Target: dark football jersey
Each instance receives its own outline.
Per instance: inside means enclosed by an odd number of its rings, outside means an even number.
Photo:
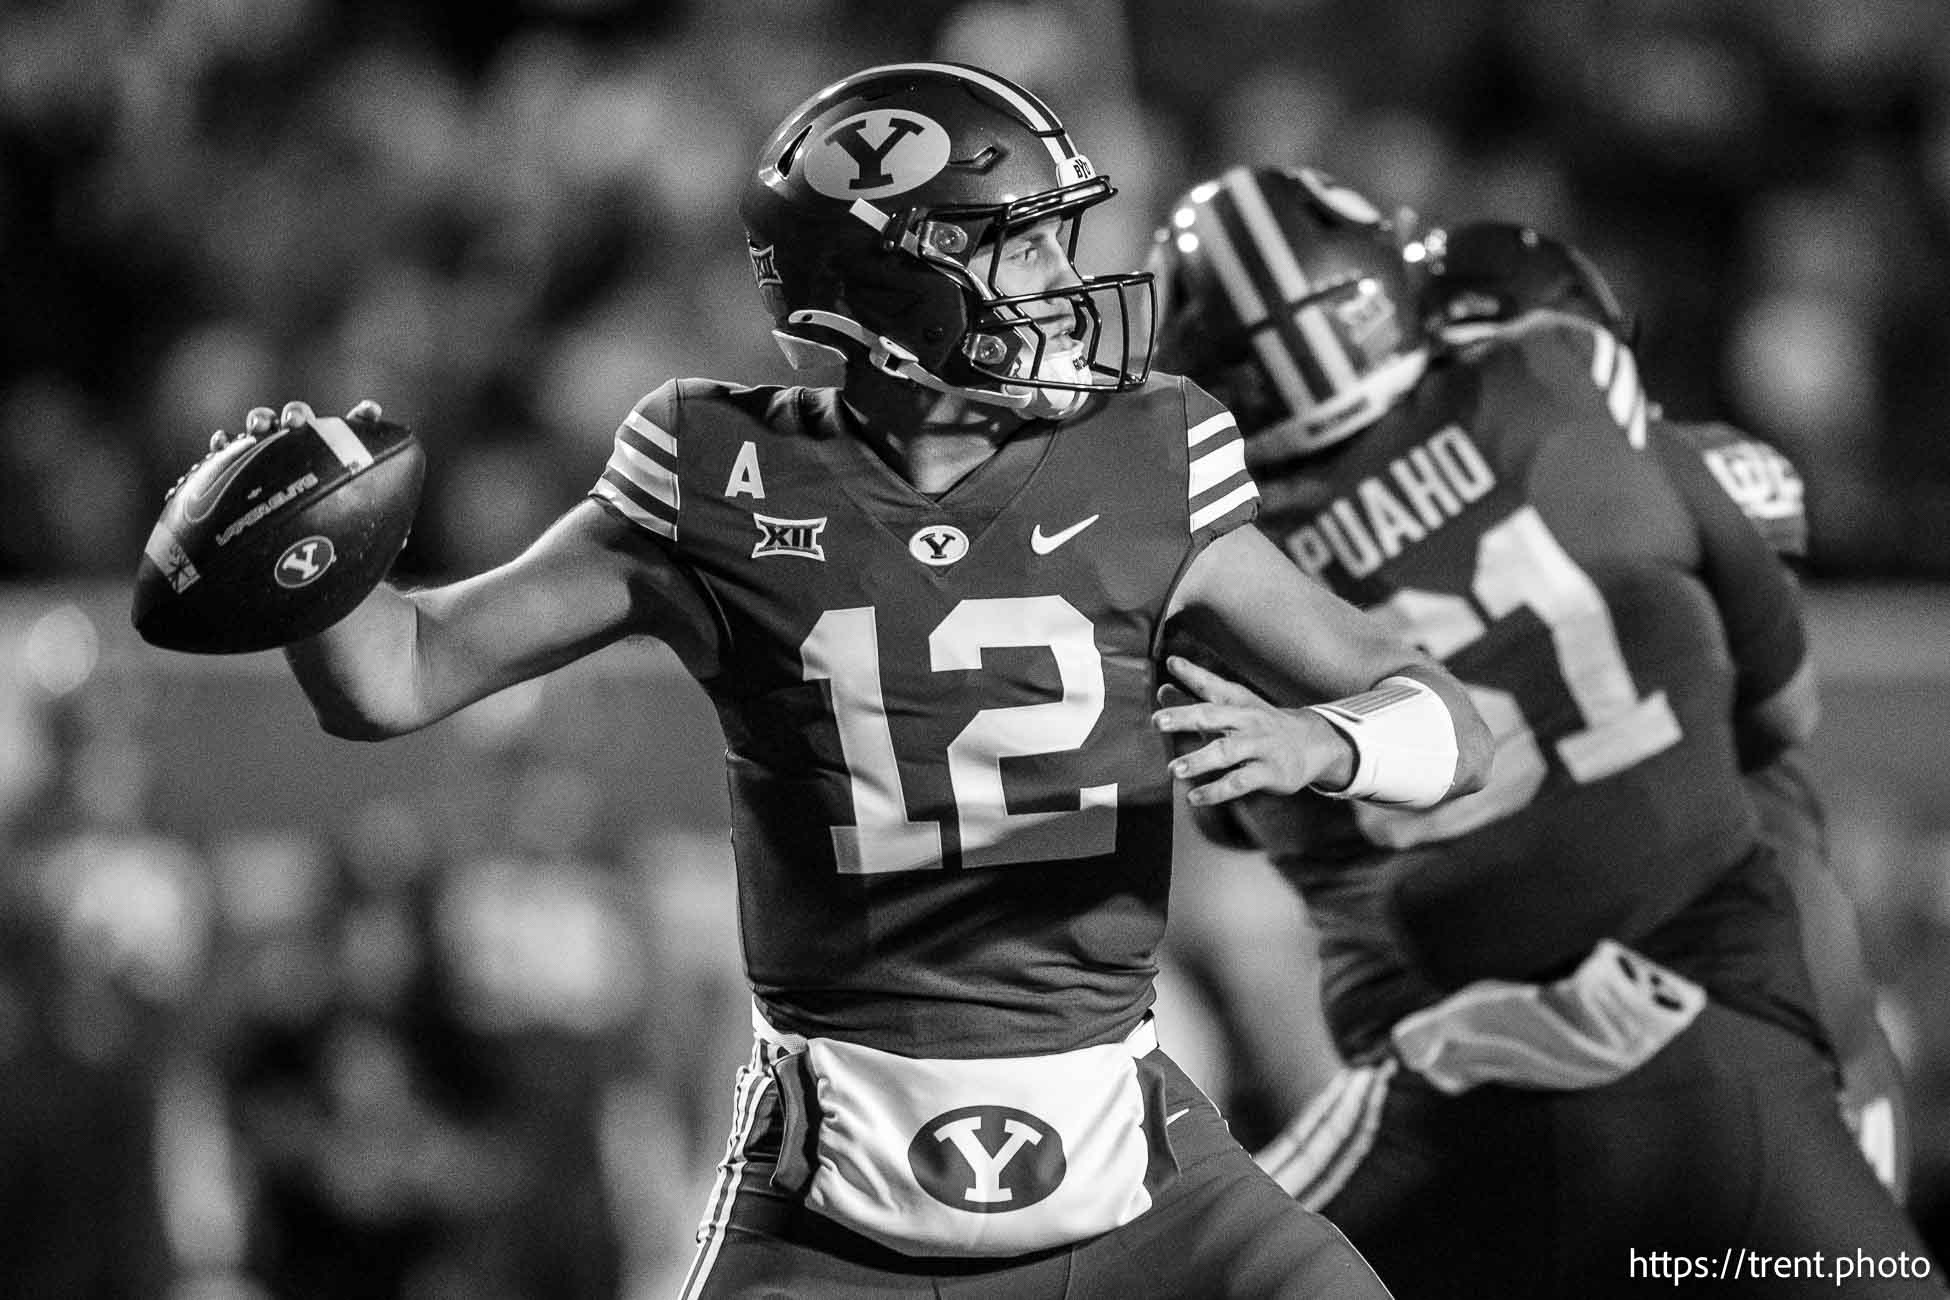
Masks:
[[[1327,1010],[1343,1050],[1359,1056],[1400,1016],[1475,978],[1553,978],[1608,936],[1630,944],[1670,921],[1750,851],[1755,827],[1738,771],[1731,720],[1737,706],[1766,698],[1788,681],[1804,653],[1798,613],[1781,567],[1694,456],[1666,456],[1612,400],[1588,330],[1553,324],[1519,332],[1434,367],[1415,392],[1379,423],[1328,453],[1261,475],[1264,528],[1310,573],[1424,645],[1462,679],[1497,740],[1494,768],[1485,789],[1424,812],[1304,797],[1255,807],[1252,827],[1303,890],[1322,932]]]
[[[1746,775],[1747,789],[1758,816],[1762,840],[1772,848],[1773,881],[1753,869],[1741,883],[1722,882],[1719,907],[1710,899],[1677,929],[1660,937],[1690,947],[1763,951],[1765,933],[1802,934],[1804,917],[1798,915],[1797,898],[1806,896],[1806,887],[1789,888],[1792,881],[1830,875],[1825,817],[1817,788],[1797,754],[1791,752]],[[1782,560],[1792,568],[1808,558],[1809,532],[1803,480],[1793,463],[1776,448],[1724,422],[1680,422],[1659,417],[1649,422],[1649,437],[1698,455],[1713,477]],[[1793,971],[1781,969],[1769,980],[1754,979],[1750,969],[1726,999],[1816,1039],[1824,1037],[1816,1018],[1813,985]],[[1827,960],[1830,980],[1843,968],[1862,981],[1862,986],[1830,999],[1835,1005],[1872,1006],[1874,995],[1860,966],[1838,968]],[[1813,897],[1832,900],[1831,885],[1817,885]]]
[[[1682,422],[1658,418],[1648,425],[1651,437],[1668,439],[1697,453],[1717,481],[1779,555],[1790,561],[1801,561],[1807,557],[1809,532],[1803,480],[1793,463],[1776,448],[1724,422]]]
[[[1171,795],[1164,739],[1150,728],[1159,622],[1178,576],[1200,546],[1253,518],[1258,501],[1232,417],[1193,385],[1164,376],[1060,425],[1032,424],[938,500],[914,488],[849,431],[850,417],[832,390],[673,382],[645,399],[625,421],[595,497],[666,542],[712,600],[721,618],[721,667],[705,683],[725,730],[746,968],[764,1011],[782,1031],[839,1037],[911,1055],[962,1057],[1041,1054],[1114,1039],[1128,1031],[1148,1004],[1168,893]]]
[[[1659,418],[1650,422],[1650,436],[1693,451],[1774,551],[1791,566],[1807,559],[1809,531],[1803,480],[1793,463],[1774,447],[1724,422],[1681,422]],[[1821,808],[1813,785],[1791,754],[1749,777],[1749,788],[1761,818],[1763,833],[1785,853],[1803,857],[1823,840]]]

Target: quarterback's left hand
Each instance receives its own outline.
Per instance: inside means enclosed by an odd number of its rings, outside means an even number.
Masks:
[[[1226,802],[1251,794],[1289,795],[1317,782],[1330,788],[1345,786],[1354,773],[1354,753],[1347,739],[1315,711],[1279,709],[1249,689],[1176,655],[1168,657],[1166,666],[1192,693],[1169,684],[1159,690],[1161,707],[1152,717],[1153,725],[1173,738],[1182,750],[1186,733],[1201,733],[1215,737],[1203,745],[1179,754],[1170,767],[1173,775],[1192,783],[1186,797],[1195,807]]]

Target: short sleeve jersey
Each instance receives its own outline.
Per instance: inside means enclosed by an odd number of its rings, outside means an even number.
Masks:
[[[705,682],[725,732],[745,964],[762,1009],[784,1031],[844,1038],[907,1054],[964,1057],[1045,1053],[1120,1037],[1148,1006],[1169,883],[1171,793],[1162,738],[1151,728],[1160,619],[1185,565],[1209,541],[1253,519],[1258,501],[1231,415],[1190,383],[1158,375],[1134,393],[1098,399],[1070,422],[1029,424],[947,494],[931,498],[895,472],[861,439],[836,391],[676,381],[647,396],[624,421],[594,497],[662,541],[707,594],[720,619],[721,665]]]
[[[1660,418],[1649,425],[1652,437],[1669,439],[1696,452],[1715,479],[1779,555],[1789,561],[1802,561],[1808,556],[1809,532],[1803,479],[1792,462],[1780,450],[1723,421],[1681,422]]]
[[[1594,330],[1547,324],[1436,364],[1411,396],[1381,421],[1329,453],[1259,474],[1268,502],[1260,524],[1309,572],[1418,641],[1462,679],[1496,737],[1495,765],[1485,789],[1424,812],[1300,798],[1253,827],[1305,892],[1322,931],[1328,1013],[1345,1050],[1358,1055],[1402,1015],[1475,978],[1539,979],[1560,973],[1604,936],[1629,942],[1671,919],[1749,849],[1754,823],[1738,771],[1731,719],[1736,703],[1765,698],[1789,679],[1803,653],[1798,612],[1777,562],[1697,462],[1682,465],[1650,447],[1634,406],[1616,402]]]

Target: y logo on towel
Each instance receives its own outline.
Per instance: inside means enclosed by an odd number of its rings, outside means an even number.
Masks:
[[[909,1146],[909,1165],[918,1183],[930,1196],[952,1207],[977,1213],[993,1213],[1024,1208],[1047,1198],[1061,1185],[1067,1168],[1061,1137],[1046,1122],[1025,1111],[1003,1106],[970,1106],[946,1112],[925,1124]]]

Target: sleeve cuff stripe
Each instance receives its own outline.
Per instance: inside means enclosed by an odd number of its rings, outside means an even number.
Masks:
[[[1236,429],[1236,420],[1230,412],[1223,411],[1189,428],[1187,432],[1187,446],[1195,446],[1210,437],[1228,428]]]
[[[1190,462],[1189,495],[1194,498],[1245,471],[1244,443],[1237,439],[1231,439],[1202,454],[1195,455]]]
[[[625,419],[623,428],[639,435],[651,446],[663,452],[674,460],[677,455],[677,444],[675,438],[636,411],[632,411]]]
[[[644,493],[662,502],[674,512],[680,505],[679,484],[673,471],[650,460],[631,448],[619,442],[614,449],[606,469],[622,476]]]
[[[1258,488],[1249,478],[1215,501],[1193,512],[1189,521],[1191,531],[1195,533],[1222,519],[1236,509],[1246,506],[1258,497]]]
[[[674,472],[677,465],[677,458],[674,451],[666,451],[661,444],[647,437],[626,424],[618,430],[615,446],[620,449],[626,449],[645,462],[664,467]]]
[[[591,489],[592,493],[612,503],[631,520],[652,531],[674,540],[677,534],[675,511],[667,504],[645,493],[634,484],[607,468],[597,484]]]

